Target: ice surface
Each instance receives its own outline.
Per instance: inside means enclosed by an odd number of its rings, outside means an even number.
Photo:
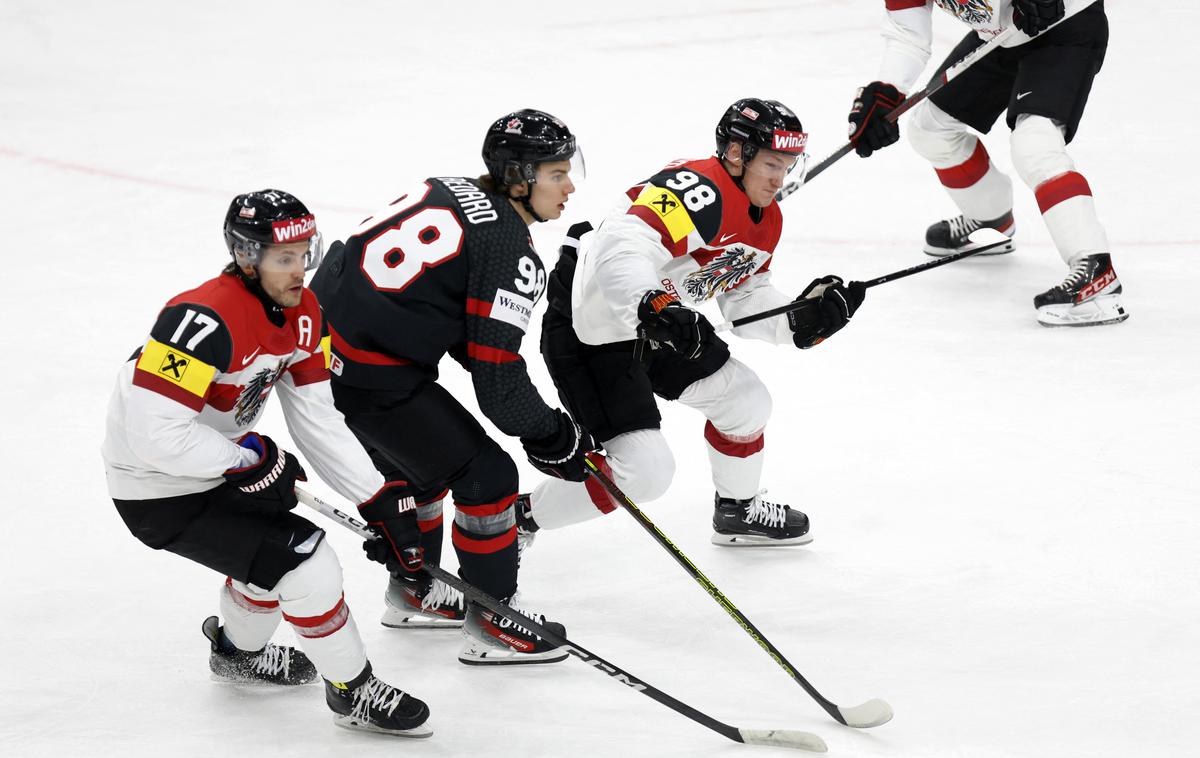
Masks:
[[[480,172],[479,146],[486,124],[511,108],[541,107],[567,120],[585,148],[591,175],[561,220],[533,231],[548,264],[569,222],[601,216],[620,190],[674,158],[706,156],[720,111],[737,96],[778,97],[799,111],[818,158],[841,144],[852,90],[875,75],[881,3],[875,1],[608,3],[0,2],[0,227],[3,231],[3,474],[0,756],[321,755],[730,755],[770,750],[734,745],[576,662],[511,671],[460,666],[455,632],[382,629],[383,578],[348,533],[330,527],[345,568],[347,594],[379,674],[431,703],[435,737],[405,743],[334,729],[318,688],[270,692],[209,682],[200,622],[215,609],[220,578],[172,555],[152,553],[129,536],[106,495],[98,452],[111,382],[167,298],[213,275],[225,261],[219,222],[233,193],[275,185],[301,196],[332,240],[424,176]],[[830,700],[846,705],[884,697],[896,719],[867,732],[836,725],[623,513],[538,538],[522,573],[528,605],[566,623],[571,638],[712,716],[745,729],[799,729],[823,735],[833,756],[953,758],[1195,755],[1198,727],[1200,585],[1197,234],[1192,223],[1197,109],[1188,76],[1200,10],[1187,3],[1109,2],[1113,42],[1072,153],[1094,190],[1132,317],[1124,325],[1071,331],[1039,328],[1030,300],[1065,274],[1028,192],[1018,187],[1016,254],[961,262],[874,289],[850,328],[811,352],[737,342],[733,351],[763,374],[775,397],[765,484],[813,518],[815,542],[802,549],[727,550],[708,544],[711,494],[699,417],[683,408],[663,408],[679,471],[670,493],[644,510]],[[903,142],[866,162],[850,156],[788,200],[774,277],[789,292],[826,273],[864,279],[918,263],[925,225],[954,212],[928,169]],[[943,55],[964,30],[938,15],[935,52]],[[1011,167],[1003,125],[986,142],[999,166]],[[531,339],[526,350],[538,385],[554,396]],[[444,382],[470,403],[465,375],[448,365]],[[286,439],[274,407],[261,429]]]

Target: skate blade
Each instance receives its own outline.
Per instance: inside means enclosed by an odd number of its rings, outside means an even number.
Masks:
[[[214,672],[210,672],[210,680],[217,683],[273,689],[286,688],[309,685],[320,680],[319,674],[307,680],[298,680],[287,682],[273,682],[260,679],[246,678]]]
[[[983,245],[968,245],[958,248],[948,250],[944,248],[938,248],[927,245],[923,249],[924,254],[934,257],[945,257],[969,250]],[[1013,252],[1015,248],[1011,239],[1009,242],[996,248],[978,254],[979,257],[1004,254]]]
[[[459,662],[465,665],[478,666],[523,665],[553,663],[565,660],[569,654],[561,649],[548,650],[542,653],[523,653],[509,649],[499,648],[484,644],[467,644],[460,651],[458,655]]]
[[[333,720],[336,726],[350,730],[375,733],[398,737],[415,738],[427,738],[432,736],[433,731],[427,722],[410,729],[402,730],[385,729],[373,724],[348,716],[335,715]]]
[[[1120,301],[1119,295],[1099,296],[1080,305],[1054,305],[1044,306],[1037,310],[1037,322],[1043,326],[1052,328],[1059,327],[1080,327],[1104,325],[1122,322],[1130,316]]]
[[[463,619],[453,619],[432,615],[405,612],[394,608],[388,608],[383,615],[380,623],[387,628],[398,629],[462,629]]]
[[[729,547],[768,547],[805,545],[810,543],[814,540],[810,532],[795,538],[779,539],[757,535],[731,534],[723,534],[715,531],[711,538],[712,544]]]

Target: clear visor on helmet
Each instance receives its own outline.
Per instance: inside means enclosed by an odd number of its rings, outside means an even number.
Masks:
[[[568,180],[574,185],[580,184],[586,177],[586,163],[581,149],[577,148],[569,159],[544,161],[536,165],[535,183],[542,183],[556,186]]]
[[[779,152],[767,149],[760,149],[755,154],[753,158],[745,167],[745,172],[781,182],[793,180],[802,182],[808,166],[808,156],[806,152],[801,154]]]
[[[315,231],[306,239],[276,244],[266,244],[247,238],[236,231],[232,233],[235,240],[234,256],[238,266],[251,266],[260,270],[286,272],[291,271],[309,271],[318,267],[323,257],[324,250],[323,239],[320,232]]]

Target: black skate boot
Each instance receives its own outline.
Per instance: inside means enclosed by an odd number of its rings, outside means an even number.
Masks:
[[[281,685],[303,685],[315,681],[318,675],[316,669],[304,653],[291,647],[269,643],[260,651],[243,651],[234,646],[225,636],[217,616],[210,616],[202,623],[202,632],[211,642],[210,668],[215,678],[236,683],[257,683]]]
[[[415,578],[390,576],[385,596],[385,610],[381,620],[382,625],[392,628],[461,628],[465,615],[464,599],[462,593],[438,580],[434,580],[423,573]]]
[[[429,713],[428,706],[423,702],[373,676],[369,661],[362,673],[352,681],[343,683],[325,680],[326,703],[335,714],[334,723],[340,727],[404,737],[420,738],[432,736],[433,731],[427,724]]]
[[[513,665],[557,662],[565,659],[569,655],[565,650],[543,639],[531,631],[474,603],[468,603],[467,614],[463,630],[465,640],[458,656],[459,661],[468,665]],[[561,636],[565,635],[565,627],[560,623],[548,621],[543,615],[534,613],[519,606],[514,595],[513,599],[502,601]]]
[[[522,557],[525,551],[532,546],[540,526],[533,519],[531,511],[531,498],[529,494],[519,494],[514,505],[514,510],[516,518],[518,550],[518,561]]]
[[[713,520],[714,533],[711,539],[712,544],[726,546],[758,546],[807,544],[813,540],[809,530],[809,520],[806,514],[784,505],[765,501],[761,493],[752,498],[741,500],[716,496]]]
[[[1075,262],[1065,280],[1060,284],[1038,295],[1034,299],[1038,322],[1046,327],[1100,325],[1121,322],[1129,317],[1121,302],[1122,286],[1113,269],[1109,253],[1084,256]]]
[[[1015,228],[1012,211],[999,218],[983,221],[968,218],[961,215],[955,218],[939,221],[927,228],[924,252],[930,256],[943,257],[970,249],[976,245],[968,239],[971,233],[981,228],[993,228],[1012,238]],[[1006,244],[978,255],[994,255],[1012,252],[1014,248],[1011,241]]]

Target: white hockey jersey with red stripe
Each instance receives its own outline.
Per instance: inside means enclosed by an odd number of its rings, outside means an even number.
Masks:
[[[885,41],[885,54],[877,80],[891,83],[904,93],[909,93],[932,55],[932,16],[935,5],[970,26],[985,42],[1012,25],[1012,0],[884,0],[888,12],[883,34]],[[1065,0],[1065,10],[1068,18],[1093,4],[1097,0]],[[1003,43],[1002,47],[1015,47],[1032,39],[1018,30]]]
[[[382,486],[383,480],[333,404],[327,364],[328,346],[320,308],[314,294],[305,288],[300,305],[290,308],[267,307],[236,275],[224,274],[172,299],[166,304],[146,341],[122,367],[108,409],[106,436],[102,448],[110,495],[120,500],[151,499],[205,491],[221,484],[223,471],[256,462],[257,454],[233,442],[255,426],[271,393],[279,395],[288,429],[312,471],[350,501],[364,502]]]
[[[698,160],[673,162],[654,176],[628,190],[624,199],[593,234],[582,239],[572,290],[572,315],[576,334],[584,343],[596,345],[636,339],[638,302],[647,291],[660,288],[697,304],[714,298],[726,319],[734,319],[788,303],[792,298],[770,285],[770,264],[782,230],[782,215],[776,202],[763,209],[754,208],[717,157]],[[736,335],[778,343],[792,342],[786,319],[768,319],[735,330]]]

